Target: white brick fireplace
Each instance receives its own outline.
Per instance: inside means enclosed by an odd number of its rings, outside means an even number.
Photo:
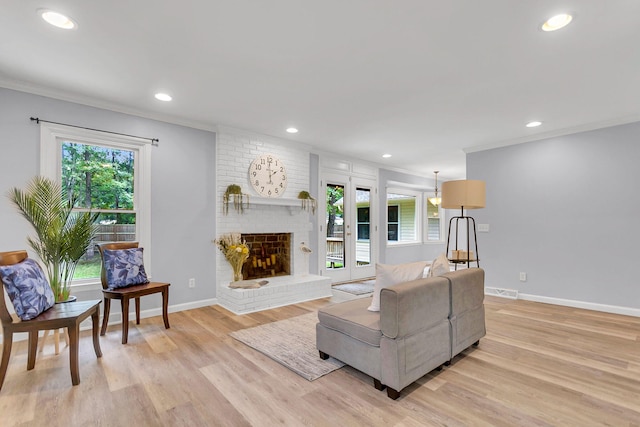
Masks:
[[[299,249],[302,242],[308,242],[312,228],[310,213],[301,209],[297,195],[301,190],[309,191],[309,153],[305,147],[294,146],[289,142],[228,129],[220,129],[217,135],[217,190],[218,208],[216,221],[217,237],[223,234],[232,232],[249,233],[291,233],[291,276],[266,278],[270,283],[258,289],[229,289],[228,285],[233,275],[231,267],[222,254],[217,250],[217,270],[216,274],[217,296],[219,304],[235,313],[246,313],[308,300],[331,296],[331,282],[329,278],[309,274],[303,253]],[[262,154],[273,154],[280,158],[285,165],[289,183],[282,198],[271,199],[259,197],[253,190],[248,180],[248,171],[251,160]],[[244,193],[249,194],[249,206],[242,214],[236,212],[230,205],[228,214],[223,214],[222,195],[230,184],[240,185]]]

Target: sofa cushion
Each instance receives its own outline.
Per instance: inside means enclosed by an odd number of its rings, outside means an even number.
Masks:
[[[318,313],[318,317],[321,324],[328,328],[338,331],[355,339],[376,347],[379,347],[382,334],[380,328],[380,316],[379,312],[373,312],[366,310],[370,301],[369,298],[361,298],[336,304],[320,309]]]
[[[433,277],[440,276],[449,272],[450,272],[450,266],[449,261],[445,253],[442,253],[435,259],[430,267],[427,277]]]
[[[422,278],[424,270],[427,265],[427,261],[417,262],[394,265],[376,264],[376,278],[372,300],[368,310],[378,312],[380,311],[380,293],[382,289],[401,283]]]

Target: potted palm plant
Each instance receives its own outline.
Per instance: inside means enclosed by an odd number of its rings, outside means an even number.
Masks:
[[[55,181],[42,177],[35,177],[27,186],[25,190],[14,188],[9,192],[9,197],[19,210],[22,215],[33,227],[36,233],[35,237],[28,236],[27,241],[30,246],[44,264],[50,284],[55,296],[56,302],[68,301],[71,281],[80,258],[85,254],[96,234],[97,228],[95,222],[97,215],[89,212],[74,212],[75,197],[68,198],[60,185]]]

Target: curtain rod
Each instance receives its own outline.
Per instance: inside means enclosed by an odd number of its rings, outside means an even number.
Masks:
[[[74,125],[56,122],[40,119],[37,117],[30,117],[30,121],[34,121],[38,124],[41,122],[54,124],[73,127],[88,130],[101,132],[111,134],[130,137],[142,139],[151,141],[152,146],[158,146],[159,139],[155,138],[142,137],[138,136],[121,133],[114,132]]]

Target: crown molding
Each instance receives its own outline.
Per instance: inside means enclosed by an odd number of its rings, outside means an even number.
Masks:
[[[153,113],[102,100],[95,98],[49,88],[29,83],[0,77],[0,87],[59,100],[107,110],[139,117],[206,131],[215,132],[216,126],[209,124],[196,121],[185,120],[169,115],[157,113]]]
[[[525,137],[500,141],[492,143],[468,147],[462,149],[466,154],[514,145],[568,135],[607,128],[636,122],[640,121],[640,115],[634,115],[619,117],[603,121],[584,124],[580,125],[537,134]]]

